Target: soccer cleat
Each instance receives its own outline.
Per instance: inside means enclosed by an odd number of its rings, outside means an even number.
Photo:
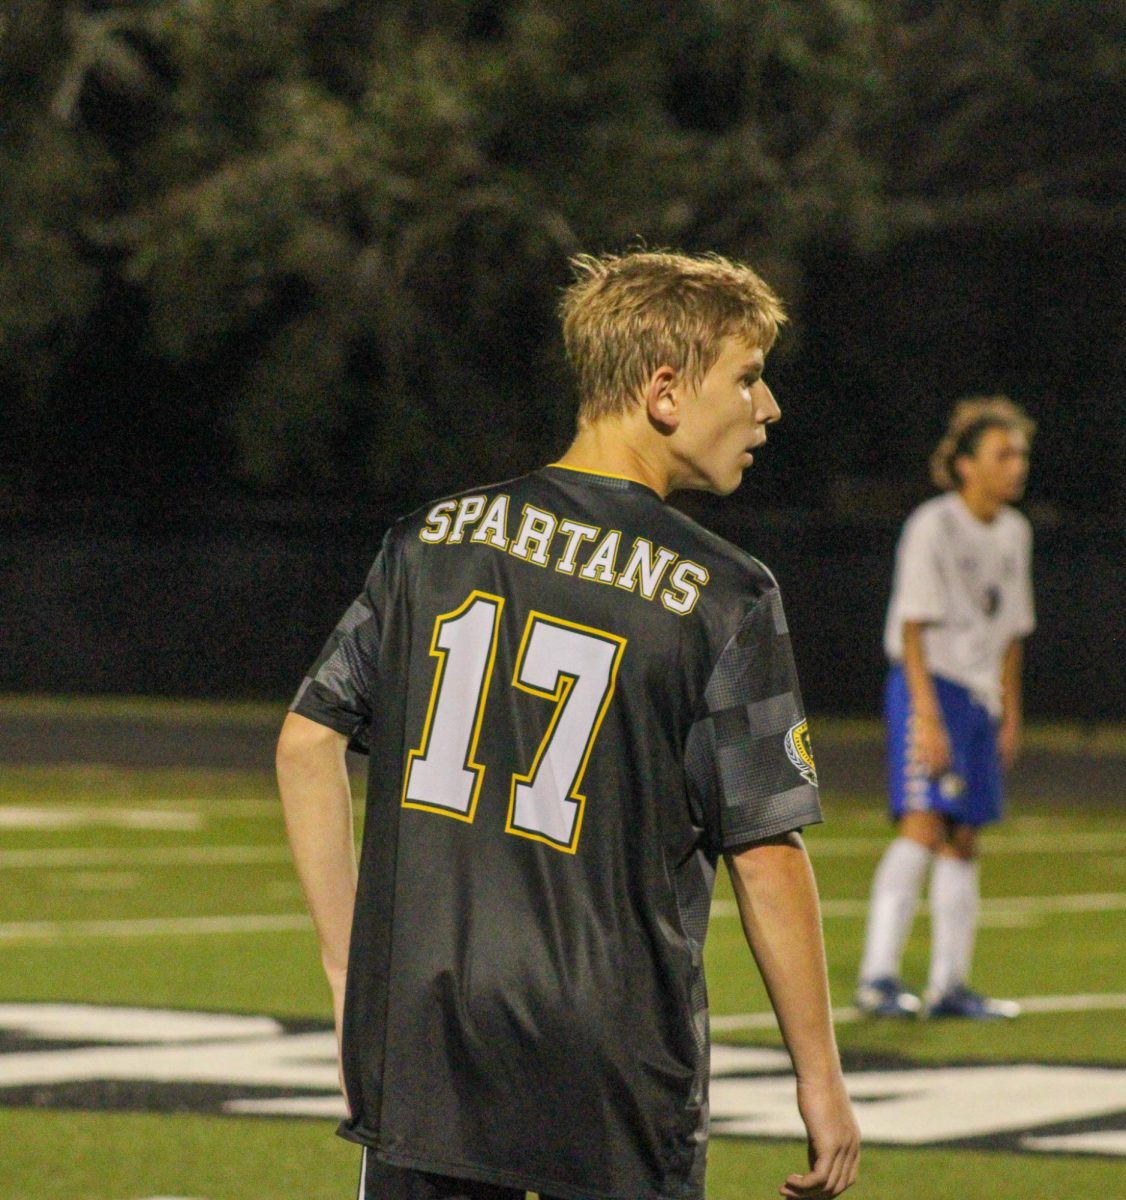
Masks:
[[[958,985],[936,999],[929,999],[927,1015],[933,1018],[951,1017],[978,1020],[1012,1019],[1019,1015],[1020,1007],[1015,1001],[991,999],[973,991],[964,985]]]
[[[861,1012],[870,1016],[902,1018],[913,1018],[917,1016],[922,1006],[921,998],[906,989],[900,981],[892,977],[883,977],[869,981],[862,981],[858,987],[856,995],[856,1005]]]

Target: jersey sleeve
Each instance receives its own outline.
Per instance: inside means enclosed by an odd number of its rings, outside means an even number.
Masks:
[[[774,587],[756,601],[722,651],[705,688],[702,713],[691,725],[685,748],[685,766],[690,796],[698,806],[707,840],[718,852],[822,821],[815,769],[780,592]]]
[[[387,545],[386,541],[369,574],[363,590],[344,613],[309,670],[290,705],[290,710],[328,727],[348,737],[350,749],[363,754],[369,753],[373,700],[372,694],[380,643],[385,585]]]
[[[933,512],[924,512],[909,520],[902,533],[897,551],[894,586],[894,602],[896,619],[900,622],[908,621],[924,623],[942,621],[947,615],[948,600],[946,582],[942,572],[937,543],[940,536],[940,527]]]

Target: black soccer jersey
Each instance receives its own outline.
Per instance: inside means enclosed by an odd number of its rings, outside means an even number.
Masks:
[[[341,1130],[389,1163],[581,1200],[702,1197],[707,1123],[707,1023],[702,951],[717,855],[723,850],[820,820],[816,780],[781,601],[773,578],[759,562],[694,523],[641,483],[553,465],[522,478],[436,502],[392,527],[366,583],[305,680],[292,707],[371,753],[367,809],[347,987],[343,1058],[352,1115]]]

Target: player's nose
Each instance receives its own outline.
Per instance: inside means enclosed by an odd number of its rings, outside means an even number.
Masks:
[[[771,390],[764,380],[759,379],[755,383],[752,390],[755,418],[759,424],[774,424],[782,418],[780,408]]]

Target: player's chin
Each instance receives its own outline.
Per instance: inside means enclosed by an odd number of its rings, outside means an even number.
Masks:
[[[707,490],[716,495],[723,497],[730,495],[735,492],[742,482],[742,470],[733,478],[726,478],[722,480],[715,480]]]
[[[751,458],[750,454],[744,454],[740,463],[734,466],[726,473],[713,479],[710,491],[721,496],[728,496],[738,489],[743,480],[745,472],[749,466]]]

